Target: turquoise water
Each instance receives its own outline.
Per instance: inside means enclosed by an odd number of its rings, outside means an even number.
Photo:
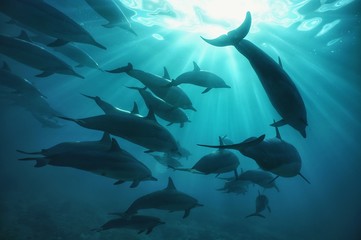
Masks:
[[[66,126],[58,129],[43,128],[27,111],[1,100],[0,141],[0,239],[228,239],[360,239],[361,191],[360,187],[361,153],[359,141],[361,108],[360,68],[360,2],[344,1],[271,1],[270,6],[263,4],[260,13],[258,6],[249,6],[255,21],[247,38],[276,60],[279,55],[285,70],[291,77],[302,95],[308,115],[307,139],[287,125],[280,128],[282,138],[297,148],[303,160],[301,172],[312,182],[308,184],[300,177],[276,179],[280,192],[270,189],[263,192],[268,196],[272,213],[265,212],[266,218],[243,218],[254,211],[256,198],[260,187],[251,185],[246,195],[224,194],[216,190],[223,186],[223,181],[212,175],[206,176],[170,170],[159,164],[140,147],[117,137],[120,146],[130,152],[150,168],[158,182],[142,182],[136,189],[129,189],[129,183],[115,186],[113,180],[74,169],[53,167],[33,168],[33,163],[18,161],[22,156],[16,149],[35,151],[66,141],[86,141],[100,139],[101,132],[85,129],[73,123],[60,121]],[[106,51],[89,45],[77,44],[97,61],[102,69],[111,69],[132,63],[134,68],[162,76],[165,65],[173,78],[193,69],[193,61],[197,62],[201,69],[211,71],[222,77],[231,89],[214,89],[204,95],[200,93],[205,89],[189,85],[180,86],[190,98],[197,112],[185,110],[191,122],[181,128],[176,124],[166,127],[182,145],[192,153],[188,160],[181,159],[183,166],[188,167],[213,150],[199,147],[195,144],[218,144],[218,136],[226,135],[234,142],[240,142],[249,137],[265,134],[267,138],[275,137],[275,129],[268,124],[281,118],[272,106],[255,73],[246,59],[232,47],[217,48],[205,43],[199,36],[213,37],[237,27],[243,20],[247,9],[217,15],[201,1],[190,1],[180,6],[179,1],[121,1],[137,13],[131,19],[132,26],[138,37],[118,28],[103,28],[104,21],[83,2],[66,0],[61,5],[55,1],[46,1],[78,22],[92,34],[97,41],[107,47]],[[141,114],[146,115],[148,111],[138,92],[131,90],[125,86],[142,86],[138,81],[124,74],[112,74],[85,67],[76,69],[86,80],[58,74],[45,78],[33,77],[40,72],[1,55],[0,60],[8,62],[14,72],[32,82],[46,96],[50,105],[66,116],[80,118],[102,114],[98,107],[80,94],[97,95],[119,108],[130,110],[136,100]],[[165,187],[170,175],[178,189],[196,198],[205,206],[193,209],[189,217],[182,220],[183,213],[147,210],[142,213],[160,217],[166,224],[155,228],[150,235],[139,235],[133,230],[116,229],[98,233],[90,231],[111,219],[108,212],[125,211],[135,199],[145,194]],[[4,23],[9,19],[1,14],[0,33],[12,36],[18,35],[20,28]],[[254,161],[236,152],[240,162],[239,171],[259,168]],[[198,12],[203,12],[203,22],[190,10],[197,2]],[[174,12],[169,16],[148,14],[170,9]],[[223,12],[218,4],[218,12]],[[163,126],[165,121],[158,119]]]

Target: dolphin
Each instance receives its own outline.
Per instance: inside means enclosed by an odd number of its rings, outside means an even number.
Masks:
[[[17,61],[34,68],[42,71],[42,73],[35,76],[40,77],[46,77],[51,75],[55,73],[75,76],[83,79],[84,77],[79,74],[72,69],[72,67],[54,55],[44,48],[40,46],[30,42],[17,38],[0,35],[0,53],[1,53]]]
[[[237,168],[239,165],[239,161],[237,156],[233,152],[226,150],[220,147],[218,150],[212,153],[208,154],[204,156],[191,168],[175,168],[175,170],[187,171],[192,172],[204,174],[206,175],[211,174],[217,174],[217,176],[222,173],[226,173],[229,172],[234,171],[236,177],[237,175]],[[223,146],[223,141],[221,137],[219,137],[220,146]]]
[[[267,196],[260,194],[260,192],[258,192],[258,195],[256,199],[256,209],[255,213],[249,215],[244,218],[247,218],[253,216],[258,216],[264,218],[265,218],[265,216],[259,213],[265,210],[267,208],[270,213],[271,211],[271,210],[269,206],[269,201],[267,197]]]
[[[238,176],[237,180],[248,181],[249,181],[260,186],[264,188],[275,188],[279,193],[279,189],[277,185],[275,184],[274,177],[271,173],[265,171],[259,170],[248,170],[244,172],[243,172]]]
[[[191,155],[190,151],[189,151],[185,148],[181,146],[179,142],[177,140],[177,144],[180,155],[181,158],[185,158],[187,161],[188,159]]]
[[[134,215],[141,209],[154,209],[167,210],[171,212],[178,211],[184,211],[183,219],[184,218],[188,217],[190,213],[190,210],[196,207],[203,206],[203,205],[198,203],[197,199],[190,196],[177,190],[172,180],[169,176],[168,180],[168,184],[166,188],[162,190],[156,191],[145,195],[135,200],[125,212],[117,215],[121,215],[127,217]]]
[[[125,73],[130,76],[140,81],[144,85],[151,90],[154,94],[168,103],[175,107],[179,107],[185,109],[190,109],[196,112],[196,109],[192,106],[192,102],[186,94],[180,87],[174,86],[168,88],[164,87],[170,83],[170,77],[168,71],[164,66],[164,75],[163,77],[142,71],[140,70],[134,69],[132,64],[129,62],[127,66],[126,66],[106,71],[112,73]]]
[[[159,218],[150,216],[140,215],[134,215],[136,216],[132,216],[129,218],[121,218],[113,219],[109,221],[104,224],[99,228],[91,230],[96,231],[98,232],[110,229],[119,228],[133,229],[138,231],[138,235],[146,231],[146,235],[150,234],[152,232],[153,228],[159,225],[165,224],[165,222],[161,221]]]
[[[301,158],[296,148],[292,145],[281,139],[281,137],[277,127],[276,127],[276,137],[274,138],[264,140],[265,134],[257,138],[253,137],[249,138],[242,142],[238,144],[218,146],[212,146],[208,145],[198,144],[200,146],[215,148],[233,149],[238,151],[242,154],[256,161],[260,168],[266,171],[269,171],[275,174],[276,176],[274,180],[280,176],[285,177],[292,177],[298,175],[302,177],[306,182],[311,183],[300,173],[301,165]]]
[[[102,49],[106,49],[104,46],[97,42],[95,40],[84,28],[66,15],[44,1],[38,0],[2,0],[0,3],[0,11],[22,26],[25,26],[31,30],[37,32],[54,37],[56,40],[48,45],[51,46],[60,46],[70,42],[78,42],[93,45]]]
[[[164,154],[163,156],[155,155],[151,154],[152,157],[159,163],[164,166],[169,167],[174,169],[175,168],[181,167],[182,165],[178,160],[170,156],[168,155],[170,154]]]
[[[238,28],[227,33],[215,39],[206,39],[202,37],[203,40],[212,45],[220,47],[232,45],[243,55],[247,58],[255,71],[263,86],[273,106],[282,118],[281,120],[271,125],[279,127],[287,124],[299,131],[304,138],[306,138],[307,115],[305,106],[302,98],[293,81],[283,68],[280,59],[278,63],[251,42],[243,38],[248,34],[251,24],[251,16],[250,12],[247,12],[245,21]]]
[[[181,128],[183,127],[185,122],[190,122],[190,121],[185,113],[179,108],[177,108],[173,106],[161,99],[155,96],[144,88],[133,87],[129,87],[127,88],[138,90],[145,103],[148,108],[149,109],[153,109],[154,113],[158,116],[164,120],[168,121],[170,123],[166,126],[169,126],[175,123],[179,123]]]
[[[131,28],[131,25],[127,18],[120,7],[122,3],[118,1],[118,2],[113,1],[115,0],[85,0],[91,8],[101,16],[108,21],[108,23],[103,25],[102,26],[106,28],[119,27],[127,31],[128,31],[137,36],[136,32]]]
[[[216,75],[216,74],[206,71],[200,69],[196,62],[193,62],[194,67],[193,71],[186,72],[177,77],[177,78],[167,85],[168,86],[177,86],[181,84],[191,84],[203,87],[207,88],[201,93],[203,94],[209,91],[214,88],[232,88],[226,84],[223,79]]]
[[[30,81],[17,75],[12,72],[8,64],[4,61],[3,66],[0,70],[0,85],[2,85],[8,88],[12,89],[17,93],[35,96],[38,96],[46,98]]]
[[[31,157],[18,159],[23,161],[34,160],[38,161],[34,167],[42,167],[49,164],[54,166],[69,167],[86,171],[109,178],[118,179],[114,184],[120,184],[126,181],[132,181],[131,188],[137,187],[141,181],[145,181],[149,180],[153,181],[157,181],[157,179],[153,177],[150,170],[142,163],[133,157],[131,154],[120,148],[116,140],[112,138],[112,145],[107,151],[90,148],[85,148],[82,145],[78,150],[75,146],[71,151],[69,149],[59,153],[50,155],[45,155],[41,157]]]
[[[216,190],[226,193],[236,193],[237,195],[242,194],[244,195],[247,191],[248,193],[248,186],[250,182],[248,181],[247,181],[236,179],[233,178],[233,180],[226,182],[225,182],[223,187]]]
[[[16,150],[21,153],[28,154],[38,155],[40,154],[49,157],[65,153],[66,152],[70,152],[79,151],[77,152],[87,151],[90,149],[96,151],[106,151],[110,149],[112,144],[112,140],[109,134],[109,133],[104,132],[101,139],[96,141],[84,141],[66,142],[60,143],[52,147],[45,149],[40,150],[42,151],[36,152],[28,152],[20,150]]]
[[[106,115],[101,115],[80,119],[76,119],[60,116],[57,117],[65,120],[72,121],[85,128],[103,131],[122,138],[146,148],[147,149],[147,153],[156,151],[168,153],[179,154],[177,145],[175,140],[171,133],[164,127],[159,124],[155,119],[154,113],[151,109],[147,116],[143,117],[120,110],[103,101],[98,97],[91,97],[97,99],[99,103],[104,104],[102,109],[105,110]]]
[[[76,67],[81,67],[85,66],[103,71],[99,66],[99,64],[95,61],[93,57],[91,56],[86,52],[75,45],[76,44],[69,43],[68,44],[60,46],[56,46],[52,48],[56,51],[60,53],[78,64]],[[40,43],[44,45],[48,45],[50,41],[51,42],[54,39],[50,37],[42,34],[31,36],[29,37],[25,31],[22,31],[21,36],[26,34],[28,36],[24,37],[21,37],[22,39],[27,38],[31,40],[29,41]]]

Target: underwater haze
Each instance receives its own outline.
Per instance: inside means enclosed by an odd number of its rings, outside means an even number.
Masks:
[[[71,43],[91,56],[100,67],[78,66],[78,62],[63,55],[55,48],[33,41],[71,66],[83,79],[73,75],[55,74],[37,77],[42,71],[24,64],[0,50],[1,65],[6,62],[12,73],[31,82],[55,112],[51,117],[40,116],[11,100],[19,94],[18,90],[10,89],[0,84],[0,239],[9,240],[137,239],[228,240],[238,239],[301,240],[308,239],[361,240],[361,149],[359,140],[361,132],[361,3],[356,0],[308,0],[296,1],[274,0],[247,1],[193,0],[116,0],[129,22],[126,29],[115,26],[102,26],[109,22],[90,6],[92,1],[78,0],[44,1],[69,17],[86,31],[107,50],[87,43],[75,42]],[[144,84],[125,73],[106,72],[130,64],[136,69],[163,77],[163,67],[168,70],[171,80],[194,69],[193,61],[203,70],[216,74],[231,88],[207,88],[184,83],[178,86],[186,93],[196,111],[181,108],[190,121],[181,126],[177,123],[167,126],[170,122],[156,116],[156,120],[167,129],[178,143],[190,152],[189,158],[174,156],[182,165],[182,171],[165,166],[156,161],[152,155],[164,156],[162,152],[144,152],[150,149],[112,134],[121,148],[127,151],[148,168],[157,181],[142,181],[134,189],[129,181],[114,185],[117,180],[74,168],[53,166],[34,167],[36,161],[18,161],[31,156],[17,151],[37,152],[63,142],[100,140],[104,132],[86,128],[56,116],[79,119],[104,114],[94,101],[81,95],[97,96],[114,106],[128,111],[132,110],[135,101],[139,107],[139,114],[147,116],[149,110],[139,92],[128,87],[144,88]],[[202,147],[196,144],[219,145],[219,136],[225,136],[234,143],[265,134],[265,139],[276,138],[276,129],[271,124],[282,119],[266,92],[250,62],[233,46],[215,47],[200,38],[214,39],[238,27],[244,21],[248,10],[252,16],[251,28],[244,38],[254,44],[274,60],[289,75],[302,98],[307,112],[306,138],[288,124],[278,127],[281,139],[296,147],[302,160],[301,176],[279,177],[275,181],[279,190],[248,184],[243,193],[225,193],[218,190],[226,184],[223,178],[234,177],[233,170],[223,174],[199,174],[184,169],[194,166],[203,156],[220,150]],[[108,213],[125,212],[134,201],[143,195],[166,188],[170,176],[177,190],[195,198],[202,206],[191,209],[189,216],[183,218],[184,211],[167,211],[156,209],[140,209],[139,214],[157,217],[166,223],[157,226],[149,233],[127,228],[93,231],[115,217]],[[8,16],[0,3],[0,36],[18,37],[22,29],[32,36],[40,34]],[[229,150],[239,158],[238,173],[261,168],[256,161],[235,150]],[[261,194],[267,195],[270,210],[261,211],[264,218],[257,216],[245,218],[256,211],[256,199]],[[41,2],[36,0],[14,0],[18,2]],[[39,56],[34,56],[32,62],[40,62]],[[38,19],[43,24],[47,24],[47,19]],[[283,103],[291,102],[285,97]],[[179,108],[172,106],[170,111]]]

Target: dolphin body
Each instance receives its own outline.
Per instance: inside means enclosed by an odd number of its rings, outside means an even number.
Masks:
[[[271,211],[271,210],[269,206],[269,201],[267,197],[267,196],[260,194],[260,192],[258,192],[259,195],[257,196],[256,201],[256,209],[255,213],[249,215],[244,218],[247,218],[253,216],[258,216],[264,218],[265,218],[265,216],[259,213],[265,210],[267,208],[270,213]]]
[[[26,79],[19,76],[13,73],[7,63],[4,60],[3,65],[3,66],[0,70],[0,85],[13,89],[16,93],[24,94],[32,96],[38,96],[45,97],[31,82]]]
[[[119,214],[126,217],[132,216],[137,213],[141,209],[154,209],[167,210],[171,212],[178,211],[184,211],[183,219],[184,218],[188,217],[190,213],[190,210],[196,207],[204,206],[198,203],[197,199],[190,196],[177,190],[172,180],[169,176],[168,180],[168,184],[166,188],[162,190],[153,192],[145,195],[139,198],[132,203],[125,213]]]
[[[33,31],[45,34],[58,39],[48,45],[50,46],[60,46],[70,42],[78,42],[93,45],[102,49],[107,49],[102,45],[95,41],[93,37],[80,25],[60,11],[48,4],[44,1],[40,0],[2,0],[0,3],[0,11],[11,18],[17,23],[26,27]]]
[[[218,150],[212,153],[206,155],[201,158],[193,167],[189,169],[185,168],[175,168],[175,170],[188,171],[190,172],[201,173],[206,175],[211,174],[217,174],[217,176],[222,173],[226,173],[229,172],[234,171],[236,177],[237,175],[237,167],[239,166],[239,162],[238,158],[235,154],[230,151],[226,150],[220,147]],[[223,142],[221,137],[219,137],[220,146],[223,146]]]
[[[260,168],[266,171],[269,171],[277,175],[274,180],[280,176],[285,177],[292,177],[298,175],[300,175],[306,182],[311,183],[300,173],[301,165],[301,158],[296,148],[292,145],[281,139],[281,137],[277,127],[276,128],[276,137],[274,138],[264,140],[265,134],[257,138],[253,137],[249,138],[242,142],[238,144],[218,146],[214,146],[198,144],[200,146],[215,148],[233,149],[238,151],[242,154],[256,161]]]
[[[1,53],[17,61],[34,68],[42,71],[42,73],[35,76],[40,77],[46,77],[51,75],[55,73],[75,76],[83,79],[84,77],[79,74],[72,69],[72,67],[42,47],[30,42],[17,38],[0,35],[0,53]]]
[[[98,103],[106,114],[87,118],[75,119],[64,117],[58,117],[67,120],[72,121],[83,127],[110,133],[111,134],[125,139],[148,149],[147,153],[156,151],[168,153],[179,154],[177,145],[175,140],[169,131],[158,123],[155,119],[154,113],[150,110],[147,117],[141,117],[138,115],[127,112],[114,107],[108,103],[102,100],[98,97],[91,97]]]
[[[126,181],[132,181],[131,188],[137,187],[141,181],[145,181],[149,180],[156,181],[157,179],[153,177],[150,170],[142,163],[136,159],[129,153],[119,147],[118,143],[113,139],[110,149],[106,151],[97,149],[80,147],[79,148],[75,147],[56,154],[48,155],[48,154],[42,157],[31,157],[19,159],[24,161],[31,160],[37,160],[35,167],[42,167],[49,164],[54,166],[69,167],[91,172],[95,174],[119,180],[114,184],[120,184]]]
[[[166,126],[169,126],[175,123],[179,123],[181,128],[183,127],[185,122],[190,122],[187,116],[181,109],[173,107],[173,106],[161,99],[155,96],[144,88],[130,87],[129,88],[138,90],[145,103],[148,108],[153,110],[155,114],[164,120],[168,121],[170,123]]]
[[[159,218],[150,216],[140,215],[134,215],[136,216],[132,216],[129,218],[121,218],[113,219],[107,222],[99,228],[97,229],[93,229],[93,230],[98,232],[110,229],[119,228],[133,229],[138,231],[138,235],[146,231],[146,235],[150,234],[155,227],[166,223],[162,222]]]
[[[92,56],[91,56],[86,52],[75,45],[71,43],[68,43],[68,44],[60,46],[56,46],[52,48],[56,51],[60,53],[78,64],[76,67],[79,67],[88,66],[86,67],[102,70]],[[29,37],[27,33],[24,31],[22,31],[21,36],[22,39],[27,38],[30,40],[28,41],[36,42],[40,43],[44,45],[48,45],[54,39],[50,37],[42,34],[40,34],[35,36],[31,36]],[[26,37],[22,37],[25,36],[26,34]]]
[[[177,77],[177,78],[167,85],[170,86],[177,86],[181,84],[192,84],[207,88],[201,93],[203,94],[209,91],[214,88],[232,88],[226,84],[223,79],[216,75],[216,74],[206,71],[200,69],[196,62],[193,62],[194,67],[193,71],[186,72]]]
[[[281,120],[271,125],[279,127],[287,124],[299,131],[302,136],[306,138],[307,115],[303,100],[293,81],[283,68],[279,58],[279,64],[259,48],[249,41],[243,38],[248,34],[251,24],[251,16],[250,12],[247,12],[246,18],[240,27],[221,36],[215,39],[209,39],[201,38],[211,45],[220,47],[232,45],[243,55],[247,58],[258,76],[273,106],[282,118]]]
[[[137,35],[135,31],[131,28],[131,25],[127,18],[120,7],[121,2],[117,3],[112,0],[85,0],[91,8],[95,11],[101,16],[108,21],[108,23],[103,25],[102,26],[106,28],[119,27],[134,34],[135,35]]]
[[[279,193],[279,189],[274,180],[274,176],[268,172],[259,170],[247,170],[239,175],[237,179],[238,180],[244,181],[248,181],[258,185],[264,188],[275,188]]]
[[[248,181],[241,180],[237,179],[233,179],[233,180],[226,182],[225,182],[223,187],[216,190],[226,193],[235,193],[238,195],[242,194],[244,195],[247,191],[248,193],[248,186],[250,182]]]
[[[109,134],[105,132],[104,132],[101,139],[96,141],[84,141],[66,142],[60,143],[52,147],[45,149],[40,150],[42,151],[36,152],[24,152],[26,151],[17,150],[18,152],[26,154],[35,154],[39,155],[39,154],[43,155],[47,157],[50,157],[65,153],[66,152],[72,152],[76,151],[80,152],[87,151],[90,149],[96,151],[106,151],[110,149],[112,145],[112,140]]]
[[[190,109],[194,111],[196,110],[192,105],[191,101],[184,91],[180,88],[176,86],[168,87],[170,88],[164,87],[170,83],[170,77],[168,72],[166,68],[164,68],[164,75],[163,77],[142,71],[140,70],[134,69],[131,63],[127,63],[129,64],[126,66],[107,71],[111,73],[125,73],[130,76],[140,81],[144,85],[151,90],[154,94],[168,103],[175,107],[179,107],[185,109]]]

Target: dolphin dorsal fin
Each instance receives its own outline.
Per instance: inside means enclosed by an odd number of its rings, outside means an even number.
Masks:
[[[168,180],[168,184],[165,190],[176,190],[176,188],[173,181],[171,177],[169,177]]]
[[[109,144],[113,141],[112,140],[110,136],[109,133],[105,132],[104,131],[102,138],[98,141],[101,143],[105,144]]]
[[[278,61],[281,68],[283,69],[283,67],[282,62],[280,57],[278,55]]]
[[[158,121],[156,120],[154,112],[152,108],[149,108],[149,111],[146,117],[147,119],[152,120],[156,122]]]
[[[171,80],[169,73],[166,67],[164,67],[164,71],[163,78],[170,80]]]
[[[11,72],[11,70],[8,64],[6,63],[8,62],[3,61],[3,62],[2,70],[5,70]]]
[[[32,42],[27,33],[23,30],[22,30],[17,38],[23,40],[24,40],[28,42]]]
[[[193,65],[194,67],[193,71],[197,71],[196,72],[200,71],[200,68],[195,61],[193,61]]]
[[[131,114],[135,115],[139,114],[139,110],[138,106],[136,102],[134,102],[133,109],[132,108]]]
[[[115,140],[117,139],[112,138],[111,149],[110,147],[109,152],[117,152],[121,151],[121,149],[117,141]]]
[[[279,130],[277,126],[275,126],[276,133],[276,137],[281,140],[282,140]],[[275,120],[273,120],[273,121],[275,125]]]

